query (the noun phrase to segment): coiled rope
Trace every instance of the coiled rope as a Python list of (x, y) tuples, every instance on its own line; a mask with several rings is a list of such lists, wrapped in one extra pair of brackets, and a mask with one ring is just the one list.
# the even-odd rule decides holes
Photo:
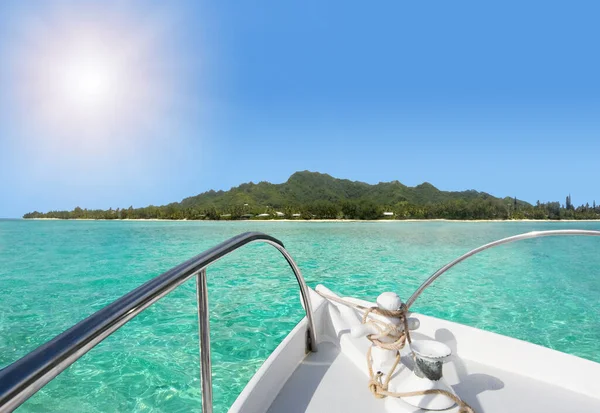
[[(408, 327), (408, 319), (407, 315), (408, 309), (404, 302), (398, 310), (387, 310), (377, 307), (368, 307), (321, 292), (315, 291), (321, 296), (326, 299), (364, 312), (362, 324), (374, 326), (378, 330), (378, 334), (371, 334), (366, 336), (373, 345), (387, 350), (396, 351), (396, 358), (384, 380), (382, 378), (384, 373), (379, 371), (374, 374), (371, 353), (372, 346), (368, 349), (366, 357), (369, 376), (368, 388), (375, 398), (391, 397), (400, 398), (432, 394), (441, 394), (449, 398), (459, 406), (459, 413), (475, 413), (474, 409), (454, 394), (446, 390), (436, 389), (420, 390), (408, 392), (392, 392), (388, 391), (389, 382), (401, 359), (400, 352), (405, 346), (406, 342), (411, 343), (411, 339)], [(375, 319), (367, 319), (371, 313), (400, 320), (401, 329), (396, 325)], [(391, 338), (395, 341), (389, 342), (380, 341), (385, 337)]]

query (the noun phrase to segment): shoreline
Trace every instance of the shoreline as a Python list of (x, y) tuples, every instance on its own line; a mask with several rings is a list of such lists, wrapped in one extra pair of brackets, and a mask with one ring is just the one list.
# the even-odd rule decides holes
[(369, 222), (373, 223), (380, 222), (388, 223), (395, 222), (447, 222), (451, 223), (455, 222), (464, 223), (487, 223), (534, 222), (600, 222), (600, 219), (574, 220), (576, 219), (562, 220), (536, 219), (494, 220), (490, 219), (484, 220), (462, 220), (440, 219), (389, 219), (367, 220), (341, 219), (314, 219), (310, 220), (298, 219), (266, 219), (244, 220), (195, 220), (181, 219), (177, 220), (165, 219), (105, 219), (83, 218), (64, 219), (58, 218), (20, 218), (21, 220), (58, 221), (116, 221), (120, 222), (125, 221), (133, 222), (137, 221), (144, 222), (294, 222), (319, 223), (317, 222), (332, 223), (363, 222)]

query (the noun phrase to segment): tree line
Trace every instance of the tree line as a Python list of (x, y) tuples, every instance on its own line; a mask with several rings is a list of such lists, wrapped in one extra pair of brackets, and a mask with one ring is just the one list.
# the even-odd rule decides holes
[(570, 194), (566, 199), (566, 204), (562, 205), (558, 202), (538, 203), (532, 205), (519, 201), (515, 198), (507, 201), (495, 198), (460, 199), (434, 203), (419, 204), (403, 201), (388, 205), (366, 200), (352, 200), (337, 202), (323, 200), (294, 205), (270, 206), (239, 204), (217, 208), (216, 206), (186, 206), (176, 203), (160, 206), (151, 206), (139, 208), (122, 208), (103, 210), (84, 209), (77, 207), (70, 211), (31, 212), (24, 215), (23, 218), (90, 219), (144, 219), (189, 220), (232, 220), (255, 219), (297, 219), (301, 220), (324, 219), (345, 219), (366, 220), (389, 219), (401, 220), (412, 219), (485, 220), (536, 219), (550, 220), (573, 219), (600, 219), (600, 206), (586, 204), (576, 207), (572, 204)]

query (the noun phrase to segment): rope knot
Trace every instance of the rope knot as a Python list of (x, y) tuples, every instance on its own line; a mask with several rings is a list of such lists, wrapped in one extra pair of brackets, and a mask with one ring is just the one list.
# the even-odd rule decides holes
[[(392, 350), (401, 351), (405, 346), (406, 341), (411, 342), (408, 326), (407, 307), (403, 302), (398, 310), (388, 310), (375, 306), (366, 309), (362, 319), (362, 324), (370, 324), (376, 327), (379, 333), (366, 336), (375, 346), (388, 350)], [(371, 318), (369, 321), (369, 314), (375, 314), (390, 318), (394, 318), (400, 321), (399, 325), (388, 323)], [(382, 341), (382, 339), (387, 337), (393, 339), (393, 342)]]
[[(367, 349), (367, 365), (369, 376), (368, 388), (375, 398), (381, 399), (388, 396), (400, 398), (428, 394), (442, 394), (454, 401), (459, 406), (459, 413), (476, 413), (469, 405), (454, 394), (444, 390), (438, 389), (420, 390), (409, 392), (400, 393), (388, 391), (389, 383), (401, 359), (400, 352), (405, 346), (406, 342), (411, 343), (411, 339), (408, 327), (408, 307), (403, 302), (397, 310), (388, 310), (375, 306), (367, 308), (348, 301), (319, 292), (316, 292), (325, 298), (364, 312), (361, 323), (373, 325), (378, 330), (378, 334), (366, 335), (373, 345)], [(374, 372), (371, 351), (373, 346), (396, 352), (396, 359), (386, 375), (380, 371)], [(400, 320), (398, 324), (387, 323), (373, 318), (369, 319), (370, 313)], [(394, 341), (381, 341), (386, 338), (390, 338)]]
[(386, 397), (381, 393), (382, 389), (383, 391), (387, 390), (387, 386), (385, 386), (382, 382), (381, 378), (384, 374), (380, 371), (379, 371), (374, 375), (373, 375), (369, 381), (368, 386), (369, 389), (374, 396), (374, 397), (378, 398), (382, 398)]

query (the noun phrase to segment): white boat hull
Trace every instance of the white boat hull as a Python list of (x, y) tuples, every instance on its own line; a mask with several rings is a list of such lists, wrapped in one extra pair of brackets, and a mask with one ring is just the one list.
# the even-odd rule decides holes
[[(522, 341), (428, 316), (411, 313), (421, 321), (419, 329), (411, 333), (412, 339), (433, 339), (444, 343), (452, 349), (452, 356), (443, 368), (444, 379), (461, 399), (468, 403), (477, 413), (498, 413), (513, 412), (536, 413), (600, 412), (600, 364)], [(269, 357), (250, 381), (230, 409), (230, 413), (291, 412), (361, 412), (411, 413), (425, 411), (412, 406), (401, 399), (388, 398), (376, 399), (367, 388), (368, 377), (365, 354), (370, 344), (366, 338), (353, 338), (348, 334), (353, 322), (359, 322), (359, 314), (345, 306), (330, 302), (311, 290), (311, 297), (318, 338), (318, 352), (305, 354), (306, 319), (300, 322)], [(395, 382), (413, 376), (409, 346), (401, 352), (403, 365), (394, 377)], [(451, 413), (459, 412), (457, 406), (444, 411)], [(374, 304), (361, 302), (369, 306)]]

